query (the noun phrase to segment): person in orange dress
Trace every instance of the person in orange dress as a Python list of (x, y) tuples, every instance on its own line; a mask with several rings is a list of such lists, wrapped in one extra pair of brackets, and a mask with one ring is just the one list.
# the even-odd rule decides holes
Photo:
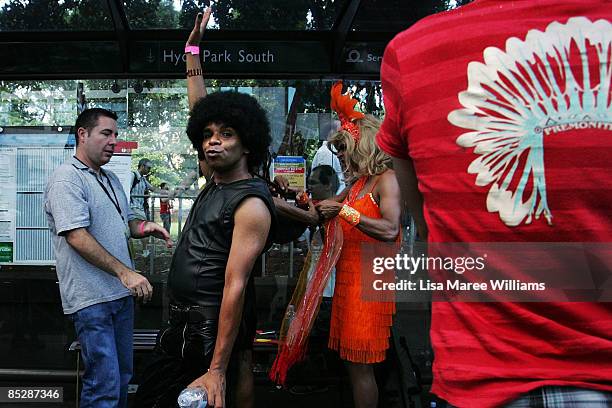
[(390, 167), (391, 159), (375, 144), (375, 137), (381, 122), (371, 115), (365, 115), (353, 110), (356, 100), (341, 94), (342, 85), (339, 81), (332, 89), (332, 107), (338, 114), (342, 123), (342, 129), (330, 138), (329, 146), (344, 166), (346, 179), (350, 182), (347, 194), (341, 194), (338, 198), (319, 202), (316, 207), (323, 218), (328, 219), (338, 216), (343, 233), (344, 241), (340, 257), (336, 265), (336, 282), (333, 300), (329, 344), (330, 348), (339, 352), (340, 357), (345, 360), (351, 382), (355, 406), (359, 408), (376, 407), (378, 400), (378, 388), (374, 377), (373, 364), (384, 360), (389, 345), (390, 329), (395, 308), (395, 302), (379, 301), (363, 301), (361, 295), (361, 244), (365, 242), (391, 242), (400, 240), (400, 190), (394, 172)]

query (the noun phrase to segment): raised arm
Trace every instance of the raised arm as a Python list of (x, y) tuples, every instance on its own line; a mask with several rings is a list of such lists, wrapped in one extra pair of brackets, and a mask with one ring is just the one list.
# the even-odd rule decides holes
[(187, 51), (189, 47), (199, 47), (202, 37), (211, 15), (211, 8), (209, 7), (202, 13), (198, 13), (192, 30), (186, 43), (186, 68), (188, 96), (189, 109), (191, 110), (197, 101), (207, 95), (206, 91), (201, 63), (199, 52), (195, 55)]

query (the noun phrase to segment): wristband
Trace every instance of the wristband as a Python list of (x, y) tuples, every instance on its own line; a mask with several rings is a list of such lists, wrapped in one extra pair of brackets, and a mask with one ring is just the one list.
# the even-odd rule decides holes
[(146, 222), (147, 221), (142, 221), (139, 225), (139, 233), (141, 237), (144, 237), (145, 233), (144, 230), (144, 226)]
[(346, 204), (344, 204), (339, 214), (339, 216), (353, 226), (359, 224), (360, 220), (360, 213), (356, 210), (350, 206)]
[(186, 45), (184, 51), (186, 54), (189, 53), (193, 55), (198, 55), (200, 54), (200, 50), (199, 46), (191, 45)]
[(308, 204), (309, 197), (307, 192), (304, 191), (302, 192), (296, 196), (296, 202), (298, 205), (299, 206), (303, 206)]
[(202, 74), (202, 70), (198, 68), (196, 69), (188, 69), (186, 72), (187, 79), (188, 78), (195, 76), (201, 76)]

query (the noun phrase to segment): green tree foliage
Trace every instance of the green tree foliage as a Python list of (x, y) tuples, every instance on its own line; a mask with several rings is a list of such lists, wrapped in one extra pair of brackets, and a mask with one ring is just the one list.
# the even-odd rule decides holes
[[(128, 114), (127, 138), (139, 142), (138, 154), (150, 158), (154, 164), (155, 172), (152, 178), (152, 182), (166, 181), (172, 186), (176, 186), (188, 173), (197, 168), (194, 152), (185, 132), (188, 114), (188, 105), (184, 81), (150, 81), (151, 91), (140, 94), (131, 94), (129, 99)], [(132, 163), (137, 162), (135, 155)]]
[(178, 21), (179, 23), (178, 27), (183, 28), (188, 28), (193, 26), (194, 22), (195, 15), (206, 7), (209, 7), (211, 2), (208, 0), (201, 1), (186, 0), (182, 2), (180, 14)]
[(124, 0), (125, 9), (129, 23), (131, 28), (141, 29), (154, 28), (175, 28), (178, 20), (178, 12), (174, 9), (173, 0)]
[(3, 5), (0, 11), (0, 31), (32, 31), (36, 30), (47, 31), (94, 30), (106, 30), (113, 29), (112, 21), (105, 2), (90, 0), (66, 0), (62, 1), (52, 0), (12, 0)]
[(16, 82), (6, 81), (0, 81), (0, 126), (37, 126), (46, 125), (57, 126), (71, 124), (76, 118), (76, 81), (20, 81)]
[(310, 11), (312, 15), (312, 19), (308, 24), (308, 29), (321, 30), (330, 30), (336, 19), (339, 11), (339, 3), (343, 2), (335, 0), (315, 0), (311, 2)]
[[(218, 1), (213, 6), (213, 13), (220, 27), (227, 29), (254, 29), (289, 30), (301, 30), (306, 29), (307, 19), (307, 15), (311, 1), (307, 0), (292, 0), (290, 8), (285, 0), (271, 0), (263, 1), (241, 0), (229, 0), (225, 1)], [(265, 24), (265, 27), (253, 27), (259, 24)]]

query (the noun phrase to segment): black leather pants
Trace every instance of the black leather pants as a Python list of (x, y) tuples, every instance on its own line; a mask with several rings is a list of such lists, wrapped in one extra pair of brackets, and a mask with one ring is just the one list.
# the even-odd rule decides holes
[[(177, 407), (177, 399), (179, 394), (190, 383), (205, 373), (210, 365), (213, 355), (217, 332), (217, 320), (203, 320), (195, 323), (178, 321), (171, 318), (170, 325), (159, 333), (153, 357), (145, 370), (136, 396), (135, 407), (150, 408), (172, 408)], [(231, 392), (237, 366), (237, 360), (233, 354), (226, 375), (226, 407), (232, 407)]]

